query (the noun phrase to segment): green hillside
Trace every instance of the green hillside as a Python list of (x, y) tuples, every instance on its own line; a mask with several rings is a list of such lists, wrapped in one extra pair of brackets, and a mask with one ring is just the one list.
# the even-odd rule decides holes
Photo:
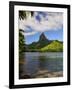
[(49, 51), (52, 52), (50, 51), (55, 52), (59, 51), (57, 52), (63, 51), (63, 43), (60, 42), (56, 40), (52, 42), (48, 45), (42, 48), (41, 47), (41, 51), (46, 52), (44, 51)]
[(25, 45), (26, 49), (25, 50), (29, 52), (36, 52), (34, 51), (39, 52), (48, 52), (46, 51), (51, 52), (59, 52), (63, 51), (63, 42), (56, 40), (51, 40), (47, 39), (45, 35), (44, 34), (43, 32), (40, 36), (38, 41), (36, 42), (32, 42), (31, 44), (27, 45)]
[(48, 40), (44, 34), (43, 32), (40, 36), (38, 41), (36, 42), (32, 42), (31, 44), (27, 45), (26, 46), (26, 51), (40, 51), (40, 49), (46, 46), (51, 43), (51, 40)]

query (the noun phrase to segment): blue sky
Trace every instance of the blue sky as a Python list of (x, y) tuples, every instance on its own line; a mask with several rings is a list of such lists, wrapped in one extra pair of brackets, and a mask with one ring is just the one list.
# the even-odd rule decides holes
[[(63, 30), (61, 29), (62, 30), (55, 31), (51, 30), (53, 31), (48, 31), (44, 32), (44, 33), (47, 38), (47, 39), (52, 40), (56, 40), (63, 41)], [(39, 32), (35, 34), (30, 36), (25, 36), (26, 45), (27, 44), (31, 44), (33, 42), (37, 42), (39, 39), (40, 34), (41, 36), (41, 32)]]
[(59, 12), (34, 12), (34, 13), (33, 17), (28, 16), (27, 19), (23, 20), (20, 20), (19, 23), (19, 29), (25, 30), (24, 31), (25, 40), (26, 44), (31, 44), (29, 43), (35, 42), (39, 40), (39, 37), (43, 31), (45, 35), (49, 40), (56, 40), (63, 41), (63, 13)]

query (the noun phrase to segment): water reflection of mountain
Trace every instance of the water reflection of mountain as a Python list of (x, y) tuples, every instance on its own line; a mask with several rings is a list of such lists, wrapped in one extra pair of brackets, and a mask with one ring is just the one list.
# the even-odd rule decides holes
[[(23, 58), (20, 59), (19, 66), (19, 78), (22, 79), (30, 78), (41, 77), (48, 77), (48, 75), (49, 77), (52, 76), (50, 77), (54, 77), (52, 75), (52, 72), (54, 76), (55, 74), (56, 78), (58, 76), (62, 76), (63, 66), (63, 53), (61, 52), (56, 52), (58, 53), (52, 52), (48, 52), (44, 53), (38, 52), (25, 52), (23, 56), (20, 56)], [(51, 58), (51, 56), (54, 56), (54, 58)], [(50, 72), (51, 75), (49, 76), (49, 75)], [(56, 57), (59, 56), (60, 55), (60, 57)]]

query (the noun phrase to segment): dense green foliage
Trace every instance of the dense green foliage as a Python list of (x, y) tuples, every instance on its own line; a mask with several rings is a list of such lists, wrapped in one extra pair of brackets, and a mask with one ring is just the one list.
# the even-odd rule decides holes
[(45, 52), (46, 51), (58, 52), (63, 51), (63, 44), (61, 42), (54, 40), (56, 41), (54, 41), (48, 45), (42, 48), (41, 47), (41, 51)]
[(24, 50), (25, 52), (25, 40), (24, 36), (20, 30), (19, 31), (19, 53), (23, 52)]

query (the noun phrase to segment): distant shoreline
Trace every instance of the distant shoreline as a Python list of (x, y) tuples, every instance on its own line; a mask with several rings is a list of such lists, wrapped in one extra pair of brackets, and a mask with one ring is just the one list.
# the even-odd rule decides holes
[[(50, 53), (54, 53), (59, 52), (59, 51), (51, 52), (47, 51), (43, 52), (39, 51), (26, 51), (19, 53), (21, 55), (27, 52), (35, 53), (33, 52), (37, 53), (39, 52), (42, 53), (48, 53), (46, 52)], [(63, 53), (63, 51), (60, 51), (61, 52), (59, 53)]]

